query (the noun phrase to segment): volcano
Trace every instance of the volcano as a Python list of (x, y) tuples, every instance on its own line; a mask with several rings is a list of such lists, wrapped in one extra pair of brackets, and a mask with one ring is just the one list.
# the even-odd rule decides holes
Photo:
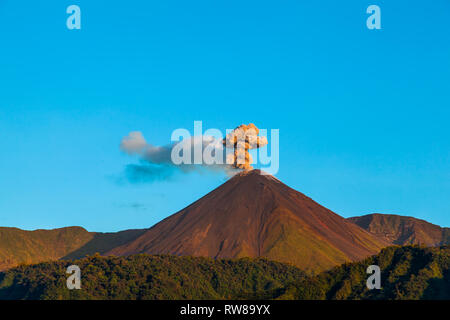
[(390, 243), (370, 233), (362, 228), (327, 209), (303, 194), (287, 186), (273, 176), (265, 174), (258, 170), (240, 172), (225, 183), (184, 209), (159, 222), (134, 240), (111, 250), (106, 254), (119, 255), (127, 255), (140, 253), (203, 256), (216, 258), (263, 257), (273, 260), (291, 263), (308, 272), (318, 272), (349, 261), (356, 261), (376, 253)]

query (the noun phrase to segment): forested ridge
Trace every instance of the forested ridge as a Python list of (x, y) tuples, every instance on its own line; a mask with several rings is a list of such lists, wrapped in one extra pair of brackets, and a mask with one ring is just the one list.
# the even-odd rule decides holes
[[(215, 259), (198, 257), (182, 257), (167, 255), (150, 255), (142, 254), (125, 257), (104, 257), (96, 255), (77, 260), (49, 262), (31, 265), (22, 265), (13, 269), (0, 273), (0, 299), (339, 299), (450, 299), (450, 246), (430, 248), (415, 246), (393, 246), (382, 250), (379, 254), (355, 263), (347, 263), (314, 276), (308, 276), (295, 266), (263, 259)], [(73, 263), (81, 268), (81, 290), (68, 290), (66, 286), (66, 268)], [(368, 290), (365, 282), (369, 276), (366, 272), (368, 265), (378, 265), (381, 269), (381, 290)]]
[[(384, 248), (379, 254), (366, 259), (360, 262), (344, 264), (329, 271), (320, 274), (314, 277), (306, 278), (294, 283), (289, 284), (277, 298), (282, 299), (316, 299), (357, 300), (361, 299), (392, 300), (450, 299), (450, 246), (427, 248), (422, 248), (418, 246), (409, 246)], [(378, 265), (381, 270), (381, 290), (369, 290), (366, 285), (366, 281), (369, 276), (366, 272), (369, 265)]]
[[(253, 259), (245, 258), (234, 260), (215, 260), (210, 258), (196, 257), (180, 257), (168, 255), (152, 255), (140, 254), (126, 257), (104, 257), (96, 255), (73, 261), (57, 261), (17, 267), (0, 274), (0, 299), (242, 299), (252, 297), (260, 297), (266, 292), (281, 289), (289, 283), (305, 278), (304, 272), (294, 266), (262, 259)], [(66, 280), (69, 276), (66, 272), (66, 268), (73, 263), (81, 268), (81, 290), (67, 290)]]

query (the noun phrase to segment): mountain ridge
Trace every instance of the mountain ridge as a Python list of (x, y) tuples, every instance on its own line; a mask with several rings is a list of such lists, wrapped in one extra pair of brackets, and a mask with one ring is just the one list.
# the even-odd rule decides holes
[(0, 270), (4, 270), (22, 264), (28, 264), (61, 259), (79, 258), (88, 254), (92, 254), (97, 252), (103, 253), (136, 237), (145, 230), (127, 230), (115, 233), (108, 233), (90, 232), (81, 227), (74, 226), (52, 229), (39, 229), (30, 231), (12, 227), (0, 227)]
[(375, 213), (361, 216), (346, 219), (356, 224), (375, 235), (388, 241), (398, 245), (407, 245), (416, 244), (428, 246), (436, 246), (450, 244), (450, 228), (441, 227), (424, 220), (412, 217), (388, 214)]

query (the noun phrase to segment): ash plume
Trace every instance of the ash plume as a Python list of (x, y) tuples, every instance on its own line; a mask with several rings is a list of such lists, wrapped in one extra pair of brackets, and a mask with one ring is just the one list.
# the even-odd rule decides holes
[(242, 124), (226, 135), (222, 142), (225, 147), (234, 149), (234, 153), (227, 156), (227, 164), (229, 164), (233, 167), (238, 169), (249, 170), (253, 169), (252, 164), (253, 160), (248, 150), (262, 147), (268, 144), (267, 138), (258, 136), (259, 130), (253, 123), (247, 124), (249, 125)]
[[(195, 136), (183, 139), (183, 140), (163, 146), (156, 146), (148, 143), (141, 132), (137, 131), (130, 132), (127, 136), (123, 138), (120, 144), (120, 149), (129, 155), (137, 156), (140, 163), (127, 165), (124, 172), (126, 180), (131, 183), (142, 183), (169, 180), (175, 173), (202, 172), (206, 170), (218, 172), (224, 172), (227, 176), (232, 176), (242, 170), (251, 170), (252, 158), (248, 150), (258, 148), (267, 145), (267, 138), (258, 136), (260, 130), (252, 123), (248, 125), (243, 124), (227, 134), (225, 138), (221, 134), (217, 137), (204, 135)], [(203, 161), (200, 163), (195, 162), (194, 156), (196, 147), (202, 150)], [(181, 158), (188, 161), (180, 163), (174, 162), (173, 155), (174, 154), (182, 154)], [(226, 152), (227, 148), (235, 152)]]

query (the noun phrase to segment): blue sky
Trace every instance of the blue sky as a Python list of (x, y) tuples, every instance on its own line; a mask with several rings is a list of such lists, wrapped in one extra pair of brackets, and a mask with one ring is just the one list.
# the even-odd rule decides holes
[[(32, 229), (80, 225), (92, 231), (110, 231), (148, 227), (189, 204), (225, 181), (224, 174), (196, 174), (178, 175), (169, 180), (145, 184), (116, 183), (127, 164), (137, 163), (137, 159), (124, 154), (119, 149), (120, 140), (131, 131), (140, 130), (150, 143), (166, 145), (174, 128), (192, 129), (194, 120), (202, 120), (204, 128), (231, 129), (242, 123), (254, 122), (259, 128), (280, 129), (280, 162), (279, 179), (345, 217), (376, 212), (416, 216), (444, 226), (450, 226), (450, 2), (446, 0), (424, 1), (130, 1), (120, 4), (109, 1), (24, 1), (0, 0), (0, 225)], [(82, 15), (82, 30), (68, 30), (66, 8), (72, 4), (80, 5)], [(366, 8), (372, 4), (380, 5), (382, 30), (368, 30)]]

